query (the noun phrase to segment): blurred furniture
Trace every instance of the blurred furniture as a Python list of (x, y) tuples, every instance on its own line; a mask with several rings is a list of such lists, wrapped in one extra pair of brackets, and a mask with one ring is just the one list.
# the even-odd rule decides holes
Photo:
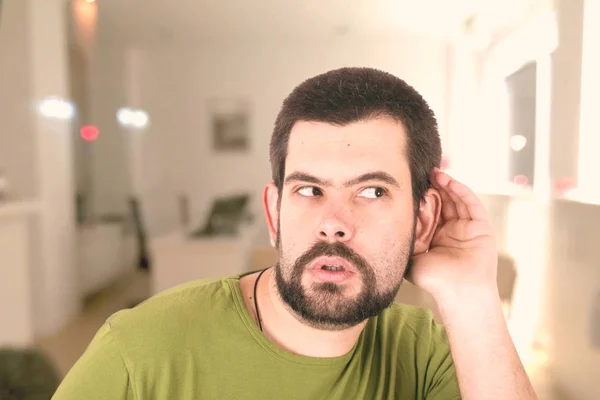
[(143, 221), (141, 209), (139, 201), (135, 198), (130, 198), (129, 202), (135, 235), (137, 242), (137, 267), (147, 270), (150, 268), (150, 257), (147, 244), (147, 231)]
[(239, 194), (215, 199), (204, 227), (190, 234), (194, 237), (231, 236), (236, 235), (239, 231), (241, 224), (251, 220), (247, 212), (246, 207), (251, 197), (246, 194)]
[(32, 343), (34, 336), (34, 314), (33, 307), (34, 287), (33, 282), (34, 276), (32, 255), (35, 253), (34, 236), (31, 228), (38, 209), (37, 203), (21, 202), (23, 203), (0, 203), (0, 347), (7, 346), (26, 346)]
[(250, 252), (250, 259), (248, 265), (248, 271), (255, 271), (263, 269), (275, 265), (277, 261), (277, 250), (270, 246), (265, 246), (257, 245), (253, 246)]
[(220, 197), (215, 199), (202, 227), (191, 232), (177, 231), (163, 236), (152, 238), (150, 242), (150, 251), (153, 262), (151, 270), (151, 282), (153, 294), (183, 283), (200, 279), (234, 275), (247, 271), (251, 253), (261, 224), (255, 224), (246, 209), (251, 196), (244, 194), (235, 194), (230, 196)]
[(130, 212), (129, 216), (114, 215), (87, 216), (79, 218), (78, 231), (78, 256), (83, 295), (87, 296), (98, 292), (107, 287), (119, 279), (134, 272), (136, 268), (149, 269), (150, 259), (147, 247), (147, 236), (138, 199), (130, 198), (128, 203)]
[(180, 232), (158, 237), (150, 241), (153, 260), (153, 265), (151, 271), (151, 282), (153, 294), (183, 283), (199, 279), (210, 278), (239, 274), (246, 271), (251, 247), (251, 240), (247, 237), (226, 237), (192, 238)]
[[(1, 168), (0, 171), (0, 204), (4, 202), (8, 201), (9, 195), (9, 184), (8, 179), (5, 172)], [(1, 4), (0, 2), (0, 6), (1, 8)]]
[(82, 294), (85, 296), (93, 294), (107, 287), (121, 277), (133, 272), (135, 268), (136, 254), (136, 240), (134, 236), (125, 232), (123, 221), (105, 221), (100, 220), (92, 222), (85, 223), (78, 226), (77, 237), (78, 244), (77, 249), (78, 262)]
[(509, 255), (505, 253), (501, 253), (498, 257), (498, 263), (497, 278), (499, 294), (502, 304), (505, 317), (509, 319), (511, 315), (513, 298), (517, 274), (516, 264), (513, 258)]
[(0, 348), (0, 399), (5, 400), (34, 400), (49, 399), (53, 396), (59, 385), (60, 379), (57, 370), (48, 357), (41, 350), (33, 349), (24, 349)]

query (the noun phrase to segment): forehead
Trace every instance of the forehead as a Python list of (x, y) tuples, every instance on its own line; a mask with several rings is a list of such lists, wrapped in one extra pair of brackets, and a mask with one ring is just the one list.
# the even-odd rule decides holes
[(389, 118), (378, 118), (360, 121), (343, 126), (337, 126), (322, 122), (302, 121), (295, 124), (290, 135), (286, 165), (286, 174), (298, 171), (314, 174), (318, 176), (353, 176), (370, 171), (381, 170), (393, 175), (401, 175), (408, 172), (408, 161), (406, 155), (406, 134), (402, 124)]

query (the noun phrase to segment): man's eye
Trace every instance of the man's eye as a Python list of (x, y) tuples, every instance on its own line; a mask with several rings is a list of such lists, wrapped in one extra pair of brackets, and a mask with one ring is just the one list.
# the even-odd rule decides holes
[(359, 196), (369, 198), (378, 198), (383, 197), (385, 193), (385, 189), (384, 189), (380, 187), (371, 187), (362, 191), (359, 195)]
[(312, 186), (306, 186), (299, 189), (297, 192), (303, 196), (310, 197), (315, 196), (319, 196), (322, 194), (320, 190), (316, 187)]

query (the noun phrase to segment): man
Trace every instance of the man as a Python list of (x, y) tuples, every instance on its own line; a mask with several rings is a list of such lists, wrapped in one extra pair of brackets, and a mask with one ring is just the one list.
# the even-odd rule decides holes
[[(263, 202), (268, 228), (279, 255), (277, 264), (259, 272), (186, 284), (160, 294), (133, 309), (121, 311), (107, 321), (58, 390), (54, 399), (437, 399), (536, 399), (535, 394), (510, 338), (502, 312), (496, 284), (496, 248), (490, 224), (482, 205), (469, 189), (439, 170), (441, 149), (435, 116), (421, 96), (401, 79), (375, 69), (345, 68), (321, 74), (300, 84), (284, 102), (273, 129), (270, 152), (273, 181), (264, 188)], [(444, 325), (437, 325), (429, 311), (392, 303), (405, 276), (430, 293), (437, 302)]]

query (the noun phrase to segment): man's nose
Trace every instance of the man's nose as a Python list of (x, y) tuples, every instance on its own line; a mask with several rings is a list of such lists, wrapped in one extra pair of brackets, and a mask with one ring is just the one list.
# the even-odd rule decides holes
[(330, 208), (325, 212), (319, 225), (316, 234), (318, 239), (324, 241), (333, 242), (337, 241), (346, 242), (350, 240), (354, 235), (354, 231), (351, 212), (346, 209), (339, 209)]

